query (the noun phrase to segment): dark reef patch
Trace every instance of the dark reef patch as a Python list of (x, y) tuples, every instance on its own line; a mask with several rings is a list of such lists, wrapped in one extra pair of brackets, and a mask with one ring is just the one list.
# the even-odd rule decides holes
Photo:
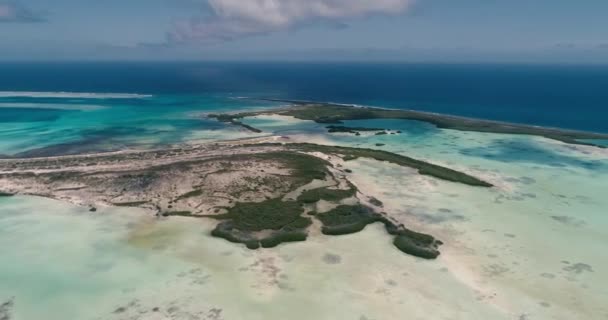
[(66, 110), (62, 109), (42, 108), (19, 108), (3, 107), (2, 110), (2, 117), (0, 117), (0, 123), (23, 122), (47, 122), (55, 121), (65, 115), (71, 113), (80, 112), (77, 110)]
[[(503, 162), (535, 163), (557, 167), (564, 167), (568, 166), (577, 167), (593, 170), (605, 168), (605, 164), (600, 161), (590, 160), (582, 160), (578, 158), (559, 153), (544, 147), (534, 142), (522, 139), (501, 139), (494, 142), (487, 147), (480, 147), (464, 149), (459, 152), (464, 155), (485, 158)], [(525, 183), (526, 184), (534, 183), (533, 179), (525, 177), (513, 181)]]
[(576, 264), (569, 265), (563, 268), (563, 270), (578, 275), (587, 272), (594, 272), (593, 268), (589, 265), (584, 263), (574, 263)]
[(100, 129), (94, 129), (84, 130), (78, 134), (82, 137), (76, 140), (32, 149), (21, 152), (14, 155), (15, 158), (49, 157), (53, 156), (74, 155), (89, 153), (94, 153), (116, 151), (123, 149), (126, 145), (112, 139), (117, 138), (122, 138), (130, 136), (136, 137), (145, 134), (149, 135), (155, 132), (141, 128), (131, 127), (123, 127), (117, 126)]
[(341, 256), (336, 254), (335, 254), (328, 253), (323, 256), (323, 262), (325, 262), (327, 264), (340, 264), (342, 259), (341, 260)]
[(463, 222), (468, 220), (465, 216), (459, 214), (455, 214), (450, 211), (450, 212), (443, 211), (439, 210), (439, 212), (434, 214), (428, 213), (414, 213), (413, 215), (420, 221), (425, 223), (434, 224), (439, 224), (449, 222)]
[(12, 310), (14, 306), (14, 298), (10, 298), (10, 299), (0, 304), (0, 320), (11, 320), (12, 318)]
[(585, 221), (577, 219), (573, 217), (567, 216), (551, 216), (552, 219), (563, 224), (575, 227), (580, 227), (586, 225)]

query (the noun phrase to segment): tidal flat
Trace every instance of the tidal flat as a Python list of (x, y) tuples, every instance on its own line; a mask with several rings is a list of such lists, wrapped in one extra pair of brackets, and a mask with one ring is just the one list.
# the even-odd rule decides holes
[[(602, 284), (608, 282), (604, 244), (608, 241), (605, 192), (608, 181), (608, 154), (605, 149), (535, 136), (444, 129), (425, 122), (397, 119), (341, 120), (346, 128), (386, 128), (395, 134), (380, 135), (362, 130), (360, 135), (344, 132), (328, 132), (325, 124), (284, 115), (268, 115), (260, 113), (238, 120), (268, 134), (265, 138), (155, 150), (57, 158), (2, 160), (2, 191), (15, 196), (0, 197), (0, 239), (5, 245), (7, 264), (2, 264), (0, 294), (3, 311), (15, 319), (40, 319), (49, 314), (76, 319), (400, 319), (406, 316), (417, 319), (592, 319), (608, 316), (604, 302), (608, 296)], [(255, 250), (211, 236), (220, 221), (203, 217), (214, 213), (232, 219), (229, 209), (238, 203), (265, 202), (267, 197), (301, 204), (300, 217), (311, 219), (306, 241), (285, 243), (272, 248)], [(406, 254), (394, 246), (395, 238), (382, 223), (350, 224), (368, 218), (358, 205), (373, 209), (395, 223), (442, 241), (441, 254), (431, 261)], [(324, 164), (325, 175), (309, 172), (313, 180), (292, 180), (288, 166), (272, 161), (278, 152), (313, 157)], [(448, 169), (489, 184), (478, 186), (423, 173), (414, 165), (366, 156), (367, 150), (380, 150), (373, 155), (389, 154), (398, 159), (414, 159), (439, 170)], [(322, 230), (337, 221), (359, 231), (338, 236), (328, 235)], [(231, 196), (215, 193), (234, 180), (246, 186)], [(236, 159), (252, 155), (244, 162), (233, 161), (228, 169), (219, 159), (229, 154)], [(143, 174), (155, 166), (163, 179), (157, 180)], [(200, 206), (203, 197), (218, 198), (214, 206)], [(274, 188), (263, 189), (276, 174)], [(16, 180), (20, 170), (31, 172)], [(252, 225), (247, 217), (237, 222)]]

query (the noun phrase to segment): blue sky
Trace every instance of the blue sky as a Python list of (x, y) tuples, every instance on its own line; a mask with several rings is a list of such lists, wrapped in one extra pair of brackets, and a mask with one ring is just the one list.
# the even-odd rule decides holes
[(531, 62), (608, 63), (608, 1), (603, 0), (374, 0), (67, 0), (0, 0), (0, 60), (223, 60), (227, 59), (314, 60), (384, 60), (470, 62), (498, 61)]

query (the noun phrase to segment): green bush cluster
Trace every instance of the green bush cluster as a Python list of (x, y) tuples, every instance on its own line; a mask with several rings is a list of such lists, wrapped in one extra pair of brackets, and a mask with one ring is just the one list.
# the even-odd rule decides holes
[(336, 202), (352, 197), (356, 194), (356, 188), (350, 188), (345, 190), (335, 189), (331, 189), (324, 187), (326, 188), (321, 188), (309, 190), (304, 191), (298, 198), (297, 201), (302, 203), (307, 204), (315, 203), (321, 200)]
[[(320, 158), (305, 154), (295, 152), (283, 151), (279, 152), (271, 152), (249, 155), (250, 158), (256, 158), (283, 162), (286, 166), (292, 170), (290, 177), (296, 181), (297, 185), (296, 187), (302, 186), (311, 182), (314, 180), (324, 180), (327, 174), (327, 167), (331, 164)], [(274, 144), (259, 144), (259, 146), (271, 146)]]
[(211, 233), (212, 236), (225, 239), (226, 240), (233, 243), (241, 243), (246, 245), (250, 249), (254, 250), (260, 248), (260, 244), (259, 240), (255, 239), (248, 235), (236, 230), (232, 221), (225, 221), (218, 224)]
[(264, 248), (272, 248), (277, 246), (281, 244), (281, 243), (305, 241), (307, 238), (307, 233), (300, 231), (282, 231), (273, 234), (267, 237), (260, 240), (260, 245)]
[(195, 190), (188, 192), (179, 196), (174, 200), (177, 201), (199, 196), (203, 194), (203, 191), (201, 190)]
[(112, 203), (112, 205), (122, 207), (136, 207), (150, 203), (147, 201), (135, 201), (131, 202), (126, 202)]
[(435, 247), (417, 241), (407, 236), (401, 235), (396, 236), (393, 242), (394, 246), (403, 252), (408, 254), (422, 258), (429, 259), (434, 259), (438, 257), (440, 253)]
[(256, 203), (237, 203), (234, 207), (229, 209), (227, 216), (234, 222), (234, 227), (240, 230), (246, 231), (279, 230), (285, 226), (291, 224), (300, 217), (304, 210), (297, 202), (291, 201), (284, 202), (279, 198)]
[(393, 153), (381, 150), (335, 146), (331, 146), (303, 143), (297, 144), (289, 144), (288, 146), (294, 149), (304, 151), (315, 151), (333, 154), (341, 154), (344, 160), (352, 160), (360, 157), (374, 159), (380, 161), (384, 161), (403, 166), (411, 167), (417, 169), (420, 174), (432, 176), (444, 180), (461, 183), (473, 186), (492, 187), (491, 184), (469, 175), (458, 171), (419, 160)]
[(385, 131), (385, 129), (379, 128), (356, 127), (339, 126), (333, 125), (332, 125), (325, 127), (327, 128), (329, 133), (351, 133), (355, 134), (362, 131)]
[(184, 217), (192, 217), (194, 216), (191, 211), (175, 211), (171, 212), (165, 212), (161, 214), (162, 216), (167, 217), (177, 216)]
[(393, 243), (395, 247), (396, 247), (404, 253), (427, 259), (435, 259), (440, 254), (438, 247), (443, 243), (430, 235), (417, 232), (408, 229), (401, 225), (396, 225), (385, 217), (381, 217), (379, 220), (384, 224), (388, 233), (395, 236)]
[(364, 229), (367, 225), (378, 221), (378, 216), (368, 208), (361, 205), (342, 205), (325, 213), (317, 214), (316, 217), (323, 223), (322, 232), (328, 235), (340, 235), (356, 233)]
[[(257, 249), (261, 247), (268, 248), (274, 247), (285, 242), (305, 241), (307, 237), (305, 230), (312, 224), (311, 218), (301, 216), (305, 210), (296, 202), (292, 201), (283, 202), (281, 199), (271, 199), (266, 201), (258, 203), (238, 203), (235, 207), (228, 209), (228, 213), (224, 215), (214, 217), (229, 220), (219, 223), (212, 232), (213, 236), (220, 237), (232, 242), (245, 244), (250, 249)], [(252, 233), (266, 230), (272, 230), (271, 234), (264, 238), (258, 239)]]

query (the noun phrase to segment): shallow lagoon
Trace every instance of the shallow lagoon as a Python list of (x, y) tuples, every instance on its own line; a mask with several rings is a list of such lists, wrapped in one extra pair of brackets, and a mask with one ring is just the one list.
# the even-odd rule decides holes
[(370, 121), (347, 121), (345, 125), (401, 130), (402, 134), (377, 136), (371, 133), (355, 136), (351, 134), (339, 134), (294, 137), (304, 141), (384, 149), (462, 170), (484, 178), (498, 186), (492, 190), (472, 188), (417, 175), (411, 170), (366, 159), (346, 163), (354, 173), (351, 178), (364, 193), (372, 194), (385, 203), (385, 210), (416, 229), (435, 235), (446, 242), (439, 260), (447, 265), (449, 272), (479, 294), (479, 298), (502, 309), (511, 318), (524, 315), (531, 319), (589, 319), (608, 312), (601, 302), (608, 299), (608, 291), (600, 284), (608, 282), (608, 273), (602, 270), (608, 261), (603, 249), (608, 238), (606, 209), (608, 204), (604, 191), (608, 189), (608, 152), (604, 149), (569, 145), (538, 137), (491, 134), (438, 129), (428, 124), (414, 121), (374, 120)]
[[(14, 319), (39, 319), (51, 314), (54, 318), (79, 319), (262, 319), (274, 318), (309, 319), (376, 319), (399, 318), (404, 312), (422, 319), (437, 304), (445, 305), (444, 310), (435, 310), (436, 314), (447, 316), (456, 312), (465, 318), (499, 316), (497, 311), (475, 299), (475, 294), (444, 270), (441, 263), (429, 262), (406, 256), (390, 246), (390, 239), (379, 225), (370, 226), (364, 233), (339, 238), (319, 236), (308, 242), (281, 247), (275, 250), (251, 251), (208, 236), (211, 225), (181, 219), (159, 222), (140, 213), (121, 210), (104, 210), (94, 214), (51, 200), (18, 197), (2, 201), (1, 242), (12, 243), (2, 266), (0, 294), (4, 300), (14, 296)], [(469, 308), (474, 303), (478, 308)]]
[[(424, 261), (403, 254), (390, 245), (390, 239), (378, 224), (370, 226), (362, 233), (341, 237), (315, 236), (305, 243), (291, 244), (270, 250), (251, 251), (209, 236), (210, 222), (180, 218), (159, 220), (138, 209), (101, 208), (97, 213), (55, 201), (28, 197), (0, 198), (0, 242), (4, 245), (0, 276), (0, 302), (14, 296), (14, 319), (40, 319), (49, 316), (68, 319), (289, 319), (436, 319), (594, 319), (608, 316), (604, 301), (608, 300), (605, 244), (608, 240), (605, 191), (608, 187), (608, 151), (597, 148), (567, 145), (542, 138), (441, 130), (421, 122), (384, 120), (350, 121), (346, 125), (377, 127), (403, 131), (396, 135), (326, 134), (323, 125), (282, 117), (260, 117), (245, 121), (269, 133), (288, 135), (292, 140), (378, 148), (450, 166), (485, 178), (498, 186), (491, 190), (471, 187), (420, 176), (412, 170), (368, 160), (347, 161), (346, 167), (354, 171), (350, 178), (364, 192), (383, 201), (387, 212), (415, 229), (435, 235), (446, 243), (438, 261)], [(189, 137), (208, 138), (206, 131), (193, 131)], [(250, 133), (234, 130), (246, 137)]]
[(44, 155), (55, 153), (73, 153), (92, 152), (96, 150), (115, 150), (129, 148), (151, 148), (194, 141), (198, 142), (248, 137), (248, 133), (232, 126), (227, 125), (206, 118), (206, 113), (261, 108), (276, 105), (276, 103), (237, 99), (229, 95), (172, 95), (124, 97), (120, 95), (83, 96), (77, 93), (65, 93), (63, 97), (41, 97), (39, 93), (33, 93), (29, 96), (5, 97), (0, 93), (0, 154), (13, 155), (23, 152), (42, 150)]

